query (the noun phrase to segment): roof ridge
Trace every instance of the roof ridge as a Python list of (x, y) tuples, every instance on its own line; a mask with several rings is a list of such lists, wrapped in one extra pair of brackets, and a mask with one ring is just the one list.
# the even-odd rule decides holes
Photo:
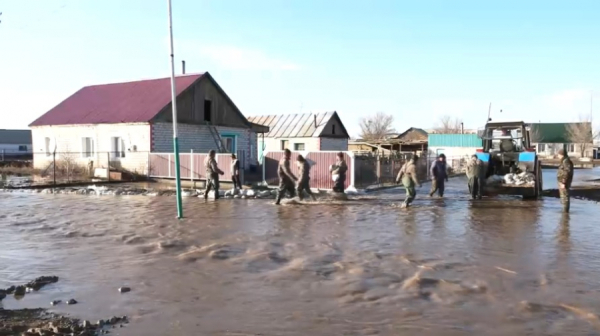
[[(170, 79), (170, 76), (168, 77), (149, 78), (143, 79), (133, 80), (114, 82), (107, 83), (103, 83), (88, 85), (81, 88), (84, 88), (95, 87), (113, 85), (119, 85), (124, 84), (137, 83), (162, 80), (169, 79)], [(189, 77), (196, 76), (200, 77), (205, 75), (208, 72), (205, 72), (201, 73), (196, 73), (184, 74), (176, 75), (175, 78)]]

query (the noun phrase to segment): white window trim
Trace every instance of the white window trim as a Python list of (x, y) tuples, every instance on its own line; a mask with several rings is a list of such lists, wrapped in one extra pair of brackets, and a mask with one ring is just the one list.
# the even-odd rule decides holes
[[(296, 151), (306, 151), (306, 143), (294, 143), (293, 146), (293, 150)], [(296, 146), (298, 145), (303, 145), (304, 148), (302, 149), (297, 149)]]
[[(81, 157), (86, 159), (93, 158), (95, 157), (96, 151), (95, 140), (93, 137), (89, 136), (85, 136), (81, 137)], [(90, 155), (88, 156), (86, 156), (86, 148), (84, 148), (83, 140), (85, 139), (90, 139), (91, 141), (92, 150), (90, 151)]]
[[(115, 136), (110, 136), (109, 140), (110, 160), (115, 161), (119, 161), (123, 159), (126, 159), (127, 155), (126, 154), (124, 138), (122, 136), (118, 135), (113, 135)], [(120, 139), (118, 148), (115, 149), (117, 150), (113, 150), (113, 139), (114, 139), (116, 138)], [(119, 155), (116, 154), (118, 153)]]

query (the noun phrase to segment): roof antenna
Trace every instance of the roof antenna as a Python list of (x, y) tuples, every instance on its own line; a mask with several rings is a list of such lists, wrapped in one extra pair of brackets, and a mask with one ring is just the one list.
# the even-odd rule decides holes
[(182, 60), (182, 74), (185, 75), (185, 60)]

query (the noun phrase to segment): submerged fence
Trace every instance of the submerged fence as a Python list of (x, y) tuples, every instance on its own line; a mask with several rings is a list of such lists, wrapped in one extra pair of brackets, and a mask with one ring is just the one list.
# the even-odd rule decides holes
[[(59, 152), (53, 153), (35, 152), (33, 167), (0, 167), (5, 174), (33, 176), (28, 184), (55, 184), (85, 182), (93, 182), (99, 180), (136, 180), (148, 177), (170, 179), (175, 178), (175, 158), (173, 153), (132, 152), (128, 151), (116, 152), (79, 152)], [(394, 183), (398, 173), (410, 155), (402, 154), (387, 156), (357, 155), (350, 151), (344, 151), (344, 158), (348, 166), (348, 170), (345, 189), (362, 189)], [(292, 172), (298, 175), (299, 169), (295, 159), (298, 154), (303, 155), (311, 165), (311, 188), (332, 189), (334, 185), (330, 171), (330, 166), (336, 163), (338, 151), (293, 151), (292, 156)], [(274, 187), (279, 181), (277, 172), (279, 162), (283, 155), (283, 151), (275, 151), (265, 152), (257, 175), (250, 170), (254, 166), (244, 151), (238, 151), (237, 155), (240, 165), (240, 182), (263, 182)], [(191, 152), (180, 153), (180, 173), (183, 180), (194, 182), (206, 179), (205, 160), (208, 154)], [(231, 181), (231, 154), (216, 154), (216, 160), (224, 175), (220, 177), (222, 181)], [(464, 173), (468, 157), (463, 157), (447, 157), (448, 173)], [(423, 156), (417, 162), (417, 172), (421, 180), (428, 179), (430, 166), (435, 157)]]

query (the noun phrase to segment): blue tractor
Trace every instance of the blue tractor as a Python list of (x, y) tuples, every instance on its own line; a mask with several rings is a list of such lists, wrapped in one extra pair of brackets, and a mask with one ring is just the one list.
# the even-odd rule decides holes
[(476, 155), (483, 162), (486, 180), (483, 184), (482, 194), (488, 196), (504, 194), (521, 196), (525, 199), (536, 199), (541, 198), (543, 188), (541, 164), (537, 156), (535, 149), (531, 147), (529, 130), (524, 122), (493, 122), (489, 121), (483, 131), (478, 132), (483, 144), (483, 149), (477, 151)]

